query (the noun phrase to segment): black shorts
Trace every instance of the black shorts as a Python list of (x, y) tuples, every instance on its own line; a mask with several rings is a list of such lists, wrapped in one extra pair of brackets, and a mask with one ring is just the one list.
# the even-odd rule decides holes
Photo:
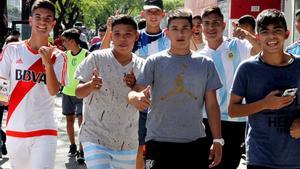
[(71, 96), (63, 94), (62, 97), (62, 104), (63, 114), (66, 115), (74, 115), (78, 116), (82, 115), (82, 111), (83, 101), (82, 99), (79, 99), (75, 96)]
[(138, 135), (139, 145), (144, 145), (145, 143), (146, 131), (147, 133), (146, 124), (147, 116), (147, 112), (139, 112), (139, 120), (138, 124), (139, 122), (138, 129)]
[(209, 161), (209, 146), (208, 140), (205, 136), (205, 138), (200, 138), (192, 142), (186, 143), (159, 142), (155, 141), (146, 141), (145, 168), (150, 169), (167, 169), (171, 168), (190, 169), (208, 169)]

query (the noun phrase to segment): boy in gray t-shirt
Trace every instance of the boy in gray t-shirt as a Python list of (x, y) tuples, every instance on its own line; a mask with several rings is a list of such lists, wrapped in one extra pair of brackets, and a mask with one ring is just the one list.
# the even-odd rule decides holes
[(139, 76), (144, 60), (131, 52), (138, 34), (136, 24), (132, 17), (125, 15), (119, 15), (114, 18), (112, 24), (112, 31), (111, 35), (114, 43), (114, 47), (109, 49), (94, 51), (79, 65), (74, 76), (81, 81), (76, 90), (76, 96), (81, 98), (85, 97), (84, 102), (85, 107), (84, 118), (80, 131), (79, 138), (82, 143), (84, 150), (86, 162), (88, 168), (98, 168), (102, 166), (109, 168), (114, 168), (131, 169), (135, 168), (135, 163), (138, 145), (138, 113), (134, 107), (128, 104), (127, 95), (135, 81), (135, 76)]
[[(202, 121), (202, 109), (205, 103), (208, 113), (210, 125), (215, 141), (211, 148), (211, 152), (210, 156), (213, 161), (210, 165), (210, 167), (216, 166), (221, 160), (222, 148), (222, 143), (220, 125), (220, 112), (216, 97), (216, 90), (222, 86), (212, 60), (204, 56), (200, 56), (195, 53), (190, 51), (189, 47), (190, 39), (192, 35), (192, 17), (190, 12), (184, 9), (176, 9), (169, 14), (167, 35), (171, 41), (171, 48), (151, 56), (147, 60), (141, 74), (138, 78), (134, 90), (128, 94), (129, 102), (141, 111), (151, 105), (146, 124), (147, 129), (146, 142), (146, 168), (208, 168), (209, 150), (204, 127)], [(198, 156), (192, 156), (194, 152)]]

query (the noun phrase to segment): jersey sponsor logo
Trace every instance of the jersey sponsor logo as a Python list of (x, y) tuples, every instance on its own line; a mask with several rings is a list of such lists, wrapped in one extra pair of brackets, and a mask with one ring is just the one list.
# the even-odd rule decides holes
[(32, 81), (35, 83), (42, 83), (46, 84), (46, 74), (41, 72), (37, 72), (30, 70), (26, 70), (16, 69), (16, 78), (14, 79), (18, 80), (25, 81), (25, 82)]

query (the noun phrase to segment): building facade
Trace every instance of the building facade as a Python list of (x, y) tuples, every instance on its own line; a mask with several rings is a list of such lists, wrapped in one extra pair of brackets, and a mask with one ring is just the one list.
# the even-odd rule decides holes
[(278, 9), (284, 12), (285, 14), (289, 30), (292, 32), (289, 38), (286, 42), (286, 45), (291, 43), (300, 38), (300, 37), (295, 28), (294, 21), (294, 16), (297, 9), (300, 9), (300, 0), (250, 0), (252, 1), (246, 0), (185, 0), (185, 7), (192, 9), (194, 15), (201, 14), (202, 10), (207, 6), (216, 5), (220, 7), (224, 15), (225, 21), (227, 24), (227, 28), (224, 33), (225, 36), (231, 36), (232, 29), (231, 22), (236, 20), (240, 17), (246, 14), (254, 15), (252, 16), (256, 17), (263, 9), (273, 8)]

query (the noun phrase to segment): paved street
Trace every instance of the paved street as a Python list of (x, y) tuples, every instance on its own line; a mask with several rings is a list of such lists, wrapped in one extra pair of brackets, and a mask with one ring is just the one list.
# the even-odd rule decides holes
[[(86, 169), (86, 165), (78, 165), (76, 161), (75, 157), (71, 158), (67, 157), (67, 155), (69, 144), (68, 137), (66, 132), (65, 121), (63, 114), (62, 116), (61, 103), (61, 97), (56, 97), (55, 109), (57, 117), (59, 135), (58, 140), (55, 169)], [(10, 169), (10, 168), (7, 156), (3, 156), (3, 158), (0, 158), (0, 169)], [(244, 161), (242, 161), (240, 167), (237, 169), (246, 169), (245, 164), (244, 166)], [(76, 127), (76, 131), (78, 131), (78, 127)], [(6, 117), (6, 112), (5, 115)]]

